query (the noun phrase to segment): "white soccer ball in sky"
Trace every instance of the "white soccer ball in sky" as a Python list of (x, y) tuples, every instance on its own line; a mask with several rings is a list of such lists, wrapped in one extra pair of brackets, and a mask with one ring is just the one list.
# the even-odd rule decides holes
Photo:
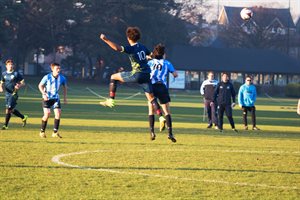
[(252, 10), (251, 10), (248, 8), (243, 8), (240, 13), (241, 18), (244, 20), (250, 20), (248, 19), (252, 18), (253, 14)]

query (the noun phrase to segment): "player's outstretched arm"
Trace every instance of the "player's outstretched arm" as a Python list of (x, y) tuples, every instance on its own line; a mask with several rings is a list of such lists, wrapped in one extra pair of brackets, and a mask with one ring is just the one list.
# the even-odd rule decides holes
[(118, 51), (122, 51), (122, 47), (119, 45), (115, 43), (110, 40), (103, 34), (101, 34), (100, 37), (101, 41), (102, 40), (112, 48), (113, 50)]

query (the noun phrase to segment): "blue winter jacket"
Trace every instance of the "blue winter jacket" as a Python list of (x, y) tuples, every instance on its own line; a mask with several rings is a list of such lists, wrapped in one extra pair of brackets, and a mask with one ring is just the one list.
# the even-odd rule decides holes
[(239, 105), (241, 105), (247, 107), (251, 107), (255, 105), (257, 95), (256, 91), (256, 87), (255, 86), (251, 84), (252, 85), (243, 84), (240, 88), (238, 94), (238, 99)]

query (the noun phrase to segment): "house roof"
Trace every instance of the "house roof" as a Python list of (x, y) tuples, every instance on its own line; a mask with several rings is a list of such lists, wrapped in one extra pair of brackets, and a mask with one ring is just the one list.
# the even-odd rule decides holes
[(200, 47), (184, 46), (174, 46), (167, 59), (169, 59), (177, 70), (183, 70), (206, 71), (212, 70), (218, 72), (234, 72), (257, 73), (264, 73), (287, 74), (300, 74), (300, 62), (295, 59), (291, 58), (276, 51), (270, 50), (245, 49), (223, 48)]
[[(249, 8), (254, 12), (252, 19), (255, 23), (262, 27), (267, 27), (271, 24), (274, 19), (278, 19), (282, 24), (285, 27), (295, 28), (295, 24), (294, 23), (289, 9), (287, 8), (279, 8), (281, 9), (274, 8), (254, 7)], [(242, 7), (236, 7), (224, 6), (223, 11), (221, 14), (226, 14), (227, 18), (229, 24), (235, 24), (240, 25), (244, 23), (240, 16), (240, 11), (244, 8)]]

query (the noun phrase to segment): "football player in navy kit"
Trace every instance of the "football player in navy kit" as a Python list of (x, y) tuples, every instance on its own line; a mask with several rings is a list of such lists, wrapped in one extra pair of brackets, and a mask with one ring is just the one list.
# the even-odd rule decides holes
[(106, 101), (100, 102), (100, 105), (112, 108), (116, 105), (114, 101), (116, 94), (117, 86), (119, 82), (123, 83), (124, 82), (138, 83), (143, 89), (148, 100), (151, 103), (155, 110), (157, 115), (159, 115), (161, 119), (163, 118), (161, 109), (156, 99), (153, 94), (152, 86), (150, 80), (150, 74), (151, 70), (147, 62), (147, 56), (149, 56), (151, 52), (143, 45), (137, 42), (141, 37), (140, 31), (138, 27), (127, 27), (126, 34), (129, 45), (125, 46), (121, 46), (115, 43), (110, 40), (103, 34), (100, 35), (100, 39), (110, 46), (113, 50), (126, 53), (129, 57), (131, 63), (132, 69), (131, 71), (124, 71), (117, 73), (111, 75), (109, 90), (109, 97)]
[(14, 65), (13, 61), (9, 59), (9, 60), (6, 61), (6, 71), (2, 73), (0, 85), (0, 92), (3, 92), (3, 86), (4, 84), (5, 92), (6, 109), (5, 112), (6, 116), (5, 117), (5, 122), (2, 128), (2, 130), (6, 130), (8, 129), (8, 125), (11, 117), (11, 113), (22, 119), (22, 124), (23, 128), (25, 126), (27, 122), (28, 116), (22, 114), (15, 108), (17, 104), (18, 96), (18, 90), (25, 85), (24, 79), (22, 75), (18, 72), (14, 70)]

